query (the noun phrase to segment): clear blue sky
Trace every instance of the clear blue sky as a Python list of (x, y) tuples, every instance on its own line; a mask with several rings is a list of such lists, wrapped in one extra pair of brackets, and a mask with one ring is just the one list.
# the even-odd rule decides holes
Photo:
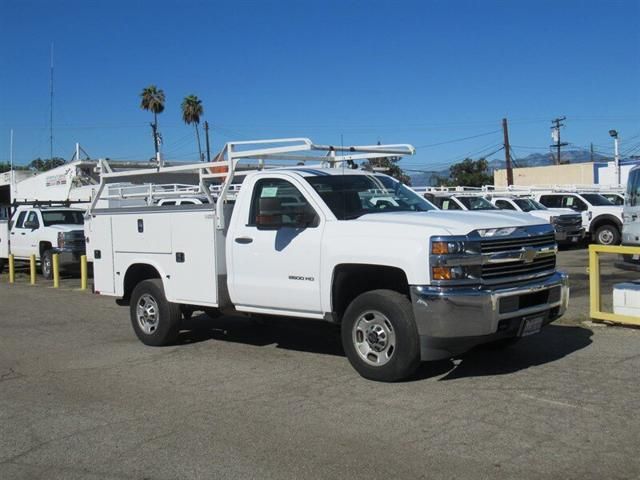
[[(0, 161), (8, 160), (10, 128), (14, 129), (16, 164), (49, 155), (49, 61), (51, 43), (55, 44), (54, 154), (69, 159), (77, 140), (92, 157), (145, 159), (154, 155), (149, 126), (151, 115), (139, 109), (139, 93), (145, 85), (156, 84), (166, 92), (167, 106), (159, 120), (167, 159), (197, 160), (193, 129), (182, 124), (179, 107), (182, 97), (193, 92), (204, 101), (205, 118), (211, 124), (215, 151), (227, 140), (304, 135), (320, 143), (412, 142), (418, 148), (418, 155), (402, 162), (405, 168), (436, 169), (477, 152), (488, 153), (501, 142), (500, 121), (508, 116), (515, 155), (549, 151), (551, 118), (567, 115), (562, 139), (580, 147), (593, 142), (604, 154), (611, 151), (610, 127), (620, 130), (623, 151), (640, 152), (640, 0), (564, 1), (327, 1), (106, 1), (0, 0)], [(456, 143), (449, 140), (495, 132)]]

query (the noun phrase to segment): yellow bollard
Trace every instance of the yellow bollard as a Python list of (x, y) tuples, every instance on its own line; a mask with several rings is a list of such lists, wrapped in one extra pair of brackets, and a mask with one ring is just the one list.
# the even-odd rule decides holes
[(59, 254), (55, 253), (52, 256), (53, 281), (53, 288), (59, 288), (59, 283), (60, 279), (59, 272)]
[(14, 255), (10, 254), (8, 259), (9, 277), (9, 283), (13, 284), (14, 282), (15, 284), (15, 266)]
[(31, 286), (36, 284), (36, 259), (35, 254), (31, 254), (33, 255), (30, 255), (30, 282)]
[(81, 275), (81, 285), (80, 289), (82, 290), (86, 290), (87, 288), (88, 283), (87, 274), (87, 257), (86, 255), (82, 255), (80, 259)]

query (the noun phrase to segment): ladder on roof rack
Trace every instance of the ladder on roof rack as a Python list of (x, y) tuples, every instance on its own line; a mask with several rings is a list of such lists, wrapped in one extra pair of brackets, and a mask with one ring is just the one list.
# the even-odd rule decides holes
[[(233, 179), (267, 168), (283, 168), (282, 164), (268, 166), (265, 161), (292, 162), (303, 165), (307, 162), (317, 162), (320, 168), (333, 168), (345, 163), (352, 165), (355, 160), (382, 158), (389, 156), (402, 156), (415, 154), (415, 148), (409, 144), (368, 145), (360, 146), (338, 146), (314, 144), (309, 138), (294, 138), (271, 139), (248, 141), (228, 142), (212, 162), (144, 169), (132, 171), (112, 171), (107, 162), (102, 160), (99, 187), (86, 214), (93, 212), (107, 185), (115, 183), (156, 184), (165, 176), (180, 174), (192, 175), (197, 185), (197, 193), (206, 196), (209, 202), (216, 205), (216, 225), (219, 230), (224, 228), (223, 204), (241, 188)], [(250, 160), (257, 162), (244, 170), (239, 164)], [(153, 202), (153, 190), (148, 202)], [(213, 182), (219, 183), (212, 187)]]

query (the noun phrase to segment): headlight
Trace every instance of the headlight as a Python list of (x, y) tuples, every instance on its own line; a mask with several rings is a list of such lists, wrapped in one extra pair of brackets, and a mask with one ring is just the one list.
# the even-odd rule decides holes
[(63, 232), (58, 232), (57, 239), (57, 245), (59, 249), (63, 249), (65, 245), (65, 237)]
[(559, 217), (553, 216), (551, 216), (549, 222), (552, 224), (556, 223), (556, 222), (558, 218)]
[(465, 252), (465, 246), (464, 241), (459, 241), (454, 240), (450, 241), (436, 241), (432, 242), (432, 246), (431, 253), (435, 255), (452, 254), (459, 254)]
[(467, 237), (461, 236), (451, 237), (439, 237), (432, 240), (430, 252), (431, 280), (439, 283), (443, 282), (447, 284), (463, 284), (467, 285), (477, 283), (480, 275), (481, 257), (478, 244), (474, 242), (469, 241)]
[(587, 212), (588, 220), (590, 221), (592, 219), (593, 213), (590, 211)]

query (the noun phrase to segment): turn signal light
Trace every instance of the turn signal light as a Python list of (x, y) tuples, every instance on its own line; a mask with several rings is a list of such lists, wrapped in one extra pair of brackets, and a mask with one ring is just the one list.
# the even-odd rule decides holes
[(432, 245), (432, 254), (440, 255), (449, 253), (448, 246), (448, 242), (433, 242)]
[(432, 280), (450, 280), (453, 278), (451, 268), (447, 267), (435, 266), (437, 267), (432, 267)]

